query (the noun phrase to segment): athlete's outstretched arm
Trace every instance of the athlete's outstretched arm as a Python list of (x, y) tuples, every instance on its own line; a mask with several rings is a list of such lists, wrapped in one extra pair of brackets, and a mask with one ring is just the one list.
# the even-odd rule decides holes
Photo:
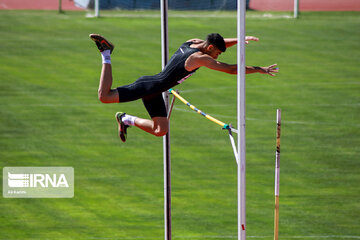
[(257, 41), (255, 42), (259, 41), (259, 38), (252, 36), (246, 36), (245, 39), (245, 43), (248, 44), (249, 44), (249, 41)]
[[(196, 56), (196, 60), (191, 63), (195, 64), (191, 67), (196, 68), (203, 66), (207, 67), (207, 68), (231, 74), (237, 74), (237, 64), (229, 64), (217, 61), (208, 55), (198, 55), (200, 56)], [(256, 73), (267, 74), (272, 75), (270, 76), (275, 76), (275, 73), (278, 73), (277, 64), (275, 64), (265, 67), (250, 66), (246, 66), (246, 74)]]
[(195, 44), (203, 43), (205, 41), (201, 39), (190, 39), (185, 42), (193, 42)]
[(226, 48), (228, 48), (232, 46), (237, 44), (237, 38), (226, 38), (224, 39)]
[[(227, 49), (228, 48), (236, 44), (237, 44), (237, 38), (226, 38), (224, 39), (225, 43)], [(256, 37), (252, 36), (246, 36), (245, 39), (245, 43), (248, 44), (250, 40), (251, 41), (258, 41), (260, 40)]]
[(255, 73), (267, 74), (273, 76), (275, 76), (275, 73), (279, 73), (278, 72), (277, 64), (274, 64), (266, 67), (250, 66), (246, 66), (246, 74)]

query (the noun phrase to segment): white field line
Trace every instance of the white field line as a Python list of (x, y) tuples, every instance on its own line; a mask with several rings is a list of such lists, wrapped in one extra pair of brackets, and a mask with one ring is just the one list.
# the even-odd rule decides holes
[[(336, 239), (360, 239), (360, 236), (344, 235), (305, 235), (303, 236), (280, 236), (281, 239)], [(151, 237), (139, 236), (136, 236), (132, 237), (103, 237), (81, 238), (77, 238), (80, 240), (150, 240), (148, 239), (160, 240), (164, 238), (162, 237)], [(176, 239), (237, 239), (237, 236), (233, 235), (235, 236), (174, 236), (171, 238)], [(264, 238), (270, 239), (274, 237), (272, 236), (247, 236), (247, 238), (256, 239), (266, 239)], [(20, 240), (42, 240), (49, 239), (49, 238), (23, 238)], [(53, 240), (60, 240), (65, 239), (60, 237), (61, 238), (51, 238)], [(1, 240), (6, 240), (8, 239), (1, 238)]]
[[(67, 107), (65, 108), (74, 107), (103, 107), (103, 104), (66, 104), (59, 103), (55, 104), (0, 104), (0, 107), (18, 106), (30, 108), (28, 107), (48, 107), (52, 108), (57, 107)], [(282, 122), (288, 124), (311, 125), (323, 125), (334, 126), (343, 125), (339, 123), (323, 122), (298, 121), (285, 120)], [(309, 106), (316, 107), (314, 106), (322, 107), (326, 106), (327, 107), (342, 107), (346, 106), (355, 107), (359, 107), (360, 103), (353, 104), (338, 104), (334, 105), (330, 104), (310, 104), (312, 105), (298, 104), (304, 106)], [(219, 118), (232, 119), (236, 120), (236, 116), (225, 115), (219, 114), (213, 114), (201, 108), (199, 109), (202, 110), (206, 113), (214, 117)], [(276, 120), (268, 120), (264, 119), (252, 118), (247, 117), (246, 120), (249, 121), (273, 122)], [(185, 109), (181, 107), (174, 106), (173, 110), (192, 113), (195, 111), (189, 109)], [(218, 105), (202, 105), (202, 107), (221, 107), (234, 106), (230, 104), (220, 104)], [(273, 104), (249, 104), (247, 105), (264, 106), (278, 106)], [(346, 126), (360, 127), (360, 124), (355, 124), (347, 123)], [(281, 104), (281, 107), (288, 106), (298, 106), (295, 104), (291, 105)]]
[(99, 104), (101, 103), (95, 104), (86, 103), (84, 104), (75, 104), (57, 103), (53, 103), (55, 104), (50, 103), (46, 103), (42, 104), (43, 103), (37, 104), (30, 104), (22, 103), (24, 104), (19, 104), (13, 103), (15, 104), (9, 103), (11, 104), (0, 104), (0, 107), (16, 106), (31, 107), (104, 107), (104, 104)]
[[(340, 85), (340, 86), (347, 85), (360, 85), (360, 81), (349, 81), (347, 82), (320, 82), (300, 83), (283, 83), (280, 85), (285, 86), (291, 86), (295, 87), (304, 86), (318, 86), (325, 85), (323, 86)], [(180, 95), (181, 93), (196, 92), (201, 92), (216, 91), (219, 89), (232, 89), (236, 90), (236, 86), (235, 85), (233, 86), (225, 86), (213, 88), (194, 88), (190, 89), (180, 90)], [(256, 86), (247, 84), (249, 85), (246, 86), (247, 90), (249, 87), (250, 89), (255, 88), (262, 88), (273, 87), (273, 85), (269, 85), (265, 86), (261, 85), (256, 85)]]
[[(331, 104), (320, 104), (322, 103), (316, 104), (270, 104), (272, 103), (266, 104), (254, 104), (248, 103), (245, 105), (250, 106), (257, 106), (276, 107), (295, 106), (314, 107), (360, 107), (360, 103), (349, 103)], [(236, 106), (233, 104), (203, 104), (200, 106), (207, 107), (223, 107)]]
[[(360, 236), (351, 236), (337, 235), (333, 235), (317, 236), (313, 235), (315, 236), (280, 236), (280, 238), (285, 239), (301, 239), (305, 238), (310, 239), (312, 238), (317, 239), (321, 238), (324, 239), (360, 239)], [(185, 237), (187, 236), (181, 237), (174, 236), (173, 238), (195, 239), (210, 238), (214, 238), (233, 239), (237, 239), (237, 236), (202, 236), (196, 237), (198, 236), (190, 237), (192, 236)], [(274, 236), (247, 236), (247, 238), (258, 239), (268, 238), (272, 238)]]
[[(18, 106), (27, 107), (83, 107), (103, 107), (104, 105), (105, 104), (97, 103), (83, 103), (85, 104), (79, 103), (70, 104), (62, 103), (49, 103), (31, 104), (21, 103), (23, 104), (11, 103), (8, 103), (4, 104), (0, 104), (0, 107)], [(350, 103), (330, 104), (320, 104), (322, 103), (316, 104), (270, 104), (272, 103), (266, 104), (255, 104), (247, 103), (247, 106), (251, 106), (278, 107), (296, 106), (313, 107), (360, 107), (360, 103)], [(205, 107), (225, 107), (236, 106), (233, 104), (203, 104), (200, 106)]]
[[(169, 12), (168, 16), (170, 17), (168, 18), (236, 18), (236, 14), (232, 12), (215, 12), (217, 11), (207, 14), (209, 15), (203, 14), (195, 14), (187, 13), (189, 14), (173, 13)], [(111, 13), (107, 12), (105, 13), (101, 13), (99, 14), (103, 17), (128, 18), (160, 18), (160, 12), (158, 13), (145, 13), (147, 12), (141, 13)], [(293, 17), (289, 15), (285, 14), (278, 14), (265, 13), (261, 14), (249, 14), (245, 17), (247, 18), (260, 19), (292, 19)], [(93, 13), (88, 12), (85, 16), (87, 18), (95, 18), (94, 13)]]
[[(360, 236), (342, 235), (310, 235), (306, 236), (280, 236), (281, 239), (360, 239)], [(174, 236), (171, 238), (176, 239), (237, 239), (237, 236), (233, 235), (235, 236)], [(122, 237), (110, 238), (89, 238), (87, 239), (106, 240), (129, 240), (150, 239), (164, 239), (161, 237), (143, 237), (137, 236), (135, 237), (128, 237), (120, 238)], [(273, 237), (274, 236), (247, 236), (247, 238), (256, 239), (265, 239), (265, 238), (269, 239)]]

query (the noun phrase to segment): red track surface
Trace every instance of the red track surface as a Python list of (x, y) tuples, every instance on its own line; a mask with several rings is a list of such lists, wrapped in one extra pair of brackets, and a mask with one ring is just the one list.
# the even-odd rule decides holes
[[(300, 11), (360, 11), (360, 0), (299, 0), (299, 7)], [(52, 10), (57, 10), (59, 1), (57, 0), (0, 0), (0, 9), (29, 9)], [(250, 0), (250, 8), (261, 11), (292, 11), (293, 9), (294, 0)], [(73, 1), (69, 0), (62, 0), (62, 6), (63, 10), (83, 10), (75, 6)]]
[[(0, 9), (29, 9), (48, 10), (57, 10), (59, 5), (59, 0), (0, 0)], [(82, 9), (75, 6), (73, 1), (69, 0), (62, 0), (62, 9), (65, 10), (82, 10)]]

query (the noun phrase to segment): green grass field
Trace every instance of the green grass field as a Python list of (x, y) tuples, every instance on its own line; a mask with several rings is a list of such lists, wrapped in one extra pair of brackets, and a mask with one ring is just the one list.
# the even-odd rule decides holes
[[(62, 14), (50, 11), (1, 11), (0, 18), (1, 49), (0, 68), (0, 167), (13, 166), (72, 166), (75, 170), (75, 197), (71, 199), (18, 199), (0, 198), (0, 239), (163, 239), (163, 176), (162, 139), (151, 136), (135, 128), (129, 130), (128, 140), (125, 144), (118, 140), (114, 112), (123, 111), (142, 117), (148, 117), (141, 101), (122, 104), (101, 104), (96, 97), (101, 66), (101, 56), (87, 35), (92, 32), (103, 34), (117, 46), (112, 57), (114, 81), (113, 87), (129, 83), (143, 75), (155, 74), (161, 70), (160, 17), (141, 18), (141, 12), (131, 16), (94, 19), (85, 18), (83, 12), (69, 12)], [(360, 61), (360, 13), (302, 13), (300, 20), (280, 18), (254, 18), (250, 12), (247, 22), (247, 34), (259, 37), (260, 41), (247, 46), (247, 65), (279, 64), (280, 72), (276, 77), (257, 74), (247, 76), (246, 96), (247, 138), (247, 234), (253, 239), (273, 239), (274, 180), (276, 109), (282, 108), (282, 136), (280, 204), (280, 239), (360, 239), (360, 156), (360, 71), (358, 65)], [(174, 239), (235, 239), (237, 232), (237, 186), (236, 165), (227, 134), (216, 125), (193, 112), (178, 101), (173, 112), (171, 124), (172, 154), (172, 214)], [(236, 124), (236, 77), (202, 68), (178, 88), (184, 97), (199, 108), (225, 122)], [(226, 37), (236, 37), (236, 21), (234, 13), (222, 13), (217, 17), (209, 13), (197, 19), (192, 12), (187, 18), (170, 14), (169, 25), (170, 53), (174, 52), (180, 44), (191, 38), (204, 38), (209, 32), (219, 32)], [(218, 60), (232, 63), (236, 63), (236, 47), (221, 56)]]

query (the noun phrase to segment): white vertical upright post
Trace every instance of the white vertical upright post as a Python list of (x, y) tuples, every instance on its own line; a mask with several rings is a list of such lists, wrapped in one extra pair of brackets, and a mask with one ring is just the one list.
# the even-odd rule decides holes
[(99, 17), (99, 1), (101, 0), (95, 0), (94, 7), (95, 13), (95, 17)]
[(237, 77), (237, 123), (239, 132), (237, 142), (237, 150), (239, 155), (239, 161), (237, 170), (238, 180), (238, 184), (237, 188), (238, 192), (238, 240), (246, 240), (246, 177), (245, 173), (246, 168), (245, 135), (245, 24), (246, 4), (245, 0), (237, 0), (237, 37), (238, 41), (237, 52), (237, 70), (238, 68)]
[[(164, 172), (164, 218), (165, 240), (171, 240), (171, 166), (170, 143), (170, 125), (169, 130), (167, 134), (163, 138), (163, 150)], [(161, 16), (161, 28), (162, 50), (162, 68), (164, 68), (168, 61), (168, 0), (160, 0)], [(164, 92), (163, 95), (165, 102), (167, 113), (169, 108), (169, 96), (168, 92)]]
[(294, 0), (294, 18), (298, 18), (299, 6), (299, 0)]
[(279, 224), (279, 197), (280, 177), (280, 146), (281, 126), (281, 110), (277, 108), (277, 123), (276, 144), (276, 149), (275, 170), (275, 202), (274, 223), (274, 240), (278, 240)]

